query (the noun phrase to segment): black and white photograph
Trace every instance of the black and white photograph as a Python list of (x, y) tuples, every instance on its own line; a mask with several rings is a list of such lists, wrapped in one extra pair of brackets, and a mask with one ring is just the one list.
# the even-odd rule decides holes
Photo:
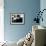
[(11, 24), (24, 24), (24, 14), (20, 14), (12, 13), (11, 16)]

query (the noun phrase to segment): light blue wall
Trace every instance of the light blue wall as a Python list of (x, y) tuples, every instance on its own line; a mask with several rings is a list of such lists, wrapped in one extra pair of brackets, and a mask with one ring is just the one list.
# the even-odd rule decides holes
[[(5, 39), (5, 40), (12, 41), (16, 41), (25, 36), (25, 34), (27, 34), (30, 30), (31, 32), (32, 26), (32, 24), (34, 24), (33, 20), (35, 16), (36, 18), (36, 16), (35, 12), (39, 10), (37, 9), (40, 9), (40, 1), (38, 0), (4, 0), (4, 6), (5, 4), (4, 9), (4, 26), (5, 30), (4, 28), (5, 33), (4, 31)], [(25, 24), (23, 25), (11, 25), (10, 22), (10, 14), (11, 12), (16, 13), (17, 12), (21, 12), (19, 13), (23, 12), (25, 15)]]
[[(43, 16), (43, 23), (41, 20), (40, 25), (41, 25), (46, 27), (46, 10), (43, 12), (42, 18)], [(40, 3), (40, 10), (43, 11), (41, 10), (46, 9), (46, 4), (46, 0), (41, 0)]]
[[(40, 21), (40, 25), (44, 26), (45, 28), (46, 26), (46, 11), (45, 11), (42, 16), (43, 17), (43, 21), (44, 22)], [(46, 0), (41, 0), (40, 3), (40, 10), (46, 9)], [(46, 40), (46, 36), (45, 34), (45, 38)], [(45, 39), (45, 43), (46, 45), (46, 41)]]

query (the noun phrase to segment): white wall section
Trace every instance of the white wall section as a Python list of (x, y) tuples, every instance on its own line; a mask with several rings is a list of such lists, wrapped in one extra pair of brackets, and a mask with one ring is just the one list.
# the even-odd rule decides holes
[(0, 42), (3, 42), (4, 40), (4, 0), (0, 0)]

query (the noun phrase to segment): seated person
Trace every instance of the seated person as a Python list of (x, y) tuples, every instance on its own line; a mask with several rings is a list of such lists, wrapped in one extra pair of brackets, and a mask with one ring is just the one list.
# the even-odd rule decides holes
[(19, 15), (15, 16), (13, 19), (12, 17), (12, 22), (18, 23), (19, 21), (19, 23), (22, 22), (22, 17), (19, 16), (21, 15)]

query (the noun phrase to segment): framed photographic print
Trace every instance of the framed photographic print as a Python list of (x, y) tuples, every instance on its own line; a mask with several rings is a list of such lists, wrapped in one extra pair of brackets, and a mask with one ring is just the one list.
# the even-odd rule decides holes
[(10, 18), (11, 18), (11, 22), (9, 23), (14, 24), (24, 24), (24, 14), (22, 13), (20, 14), (14, 13), (9, 14), (11, 15)]

